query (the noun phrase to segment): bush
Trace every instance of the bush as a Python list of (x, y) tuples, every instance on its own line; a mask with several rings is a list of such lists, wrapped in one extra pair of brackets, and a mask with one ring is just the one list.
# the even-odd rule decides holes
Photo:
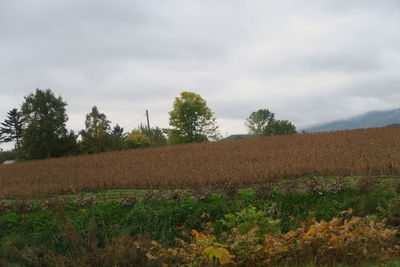
[(399, 227), (400, 227), (400, 196), (396, 196), (398, 197), (393, 198), (388, 202), (386, 207), (383, 209), (381, 209), (381, 214), (387, 219), (387, 223), (392, 226)]
[(279, 220), (274, 220), (266, 216), (268, 215), (263, 211), (258, 210), (254, 207), (250, 207), (242, 210), (233, 214), (229, 214), (225, 215), (224, 219), (220, 220), (220, 223), (228, 229), (233, 229), (239, 233), (245, 234), (256, 227), (258, 227), (258, 233), (262, 235), (266, 233), (279, 233), (280, 231), (279, 224)]
[(329, 221), (317, 221), (313, 218), (303, 222), (301, 227), (285, 234), (273, 233), (262, 236), (256, 234), (257, 226), (246, 233), (241, 233), (233, 229), (231, 232), (215, 236), (210, 234), (213, 229), (203, 232), (192, 231), (192, 238), (188, 243), (180, 239), (181, 247), (173, 249), (161, 249), (158, 258), (169, 260), (173, 258), (183, 264), (193, 263), (203, 266), (210, 266), (217, 263), (222, 264), (235, 263), (241, 266), (269, 265), (296, 265), (311, 264), (332, 266), (339, 264), (357, 265), (367, 262), (383, 262), (399, 258), (400, 248), (395, 237), (396, 231), (386, 227), (384, 223), (370, 220), (368, 224), (359, 217), (352, 217), (350, 211), (341, 212), (340, 216)]

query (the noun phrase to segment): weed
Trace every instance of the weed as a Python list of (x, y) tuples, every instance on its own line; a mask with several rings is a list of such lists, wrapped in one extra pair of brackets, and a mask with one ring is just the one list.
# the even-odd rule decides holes
[(400, 227), (400, 196), (396, 196), (398, 197), (393, 198), (387, 203), (386, 207), (382, 210), (380, 210), (384, 212), (383, 213), (382, 215), (387, 219), (387, 223), (390, 225), (397, 227)]
[(256, 185), (255, 190), (256, 195), (260, 198), (270, 198), (273, 194), (273, 181), (266, 179), (265, 179), (261, 181)]
[(297, 193), (300, 187), (298, 182), (296, 181), (291, 181), (284, 183), (279, 190), (280, 194), (285, 195), (292, 194)]
[(348, 183), (344, 176), (340, 176), (342, 177), (339, 177), (333, 182), (328, 185), (328, 190), (329, 190), (334, 193), (338, 193), (342, 192), (348, 187)]
[(25, 214), (30, 212), (34, 210), (35, 206), (35, 204), (33, 201), (23, 198), (15, 201), (14, 205), (14, 209), (16, 213), (18, 213)]
[(7, 213), (8, 212), (10, 208), (10, 204), (8, 203), (4, 200), (0, 200), (0, 216)]
[(326, 188), (323, 180), (321, 177), (317, 177), (316, 176), (308, 178), (305, 182), (306, 190), (307, 193), (316, 195), (314, 194), (322, 195), (324, 192)]
[(376, 185), (377, 183), (376, 179), (370, 178), (362, 178), (358, 179), (356, 184), (356, 188), (361, 191), (366, 192)]

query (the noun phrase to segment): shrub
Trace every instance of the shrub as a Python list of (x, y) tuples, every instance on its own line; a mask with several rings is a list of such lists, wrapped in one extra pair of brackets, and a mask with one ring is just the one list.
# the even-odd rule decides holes
[(395, 192), (400, 195), (400, 181), (397, 181), (395, 187)]
[(396, 196), (398, 197), (393, 198), (388, 202), (386, 207), (383, 209), (381, 209), (381, 213), (386, 219), (387, 217), (387, 222), (388, 224), (393, 226), (400, 227), (400, 196)]
[(357, 265), (367, 262), (383, 262), (399, 258), (400, 248), (395, 237), (396, 231), (386, 227), (384, 223), (371, 220), (367, 223), (359, 217), (352, 217), (350, 211), (341, 212), (340, 216), (329, 221), (317, 221), (313, 218), (303, 222), (301, 227), (285, 234), (270, 233), (263, 236), (257, 235), (258, 227), (254, 228), (246, 233), (241, 233), (234, 230), (228, 233), (224, 233), (219, 236), (213, 236), (210, 229), (203, 232), (192, 231), (192, 239), (188, 242), (179, 239), (181, 247), (173, 249), (162, 249), (158, 255), (159, 258), (169, 259), (173, 257), (181, 263), (195, 263), (204, 266), (210, 266), (217, 263), (222, 264), (235, 263), (242, 266), (269, 265), (296, 265), (311, 264), (332, 266), (339, 264)]
[(228, 229), (233, 229), (239, 233), (245, 234), (256, 227), (258, 228), (257, 232), (261, 235), (267, 233), (279, 233), (280, 231), (279, 224), (279, 220), (274, 220), (268, 217), (266, 213), (263, 211), (258, 210), (254, 207), (250, 207), (242, 210), (233, 214), (227, 214), (224, 218), (220, 220), (220, 223)]

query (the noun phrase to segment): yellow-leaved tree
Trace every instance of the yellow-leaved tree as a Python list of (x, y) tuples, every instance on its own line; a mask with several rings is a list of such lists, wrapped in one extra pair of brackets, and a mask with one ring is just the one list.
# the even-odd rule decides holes
[(173, 106), (173, 110), (169, 114), (170, 118), (169, 123), (172, 128), (166, 130), (169, 138), (169, 142), (173, 144), (198, 142), (202, 142), (210, 140), (219, 140), (220, 135), (214, 114), (208, 106), (205, 100), (198, 94), (191, 92), (181, 92), (180, 97), (176, 97)]

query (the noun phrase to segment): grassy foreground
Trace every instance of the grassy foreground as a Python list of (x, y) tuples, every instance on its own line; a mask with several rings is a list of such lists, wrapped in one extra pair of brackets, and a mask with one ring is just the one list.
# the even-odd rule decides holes
[(202, 189), (197, 191), (179, 190), (171, 191), (125, 191), (120, 194), (89, 194), (50, 199), (24, 199), (0, 201), (0, 266), (161, 266), (166, 263), (170, 266), (196, 266), (233, 265), (245, 266), (266, 265), (288, 266), (292, 265), (327, 266), (337, 265), (344, 266), (384, 264), (388, 266), (399, 266), (400, 250), (400, 240), (397, 231), (400, 225), (400, 189), (397, 178), (375, 179), (328, 179), (311, 178), (303, 180), (294, 180), (275, 183), (266, 181), (252, 188), (240, 190), (226, 183), (219, 191)]

